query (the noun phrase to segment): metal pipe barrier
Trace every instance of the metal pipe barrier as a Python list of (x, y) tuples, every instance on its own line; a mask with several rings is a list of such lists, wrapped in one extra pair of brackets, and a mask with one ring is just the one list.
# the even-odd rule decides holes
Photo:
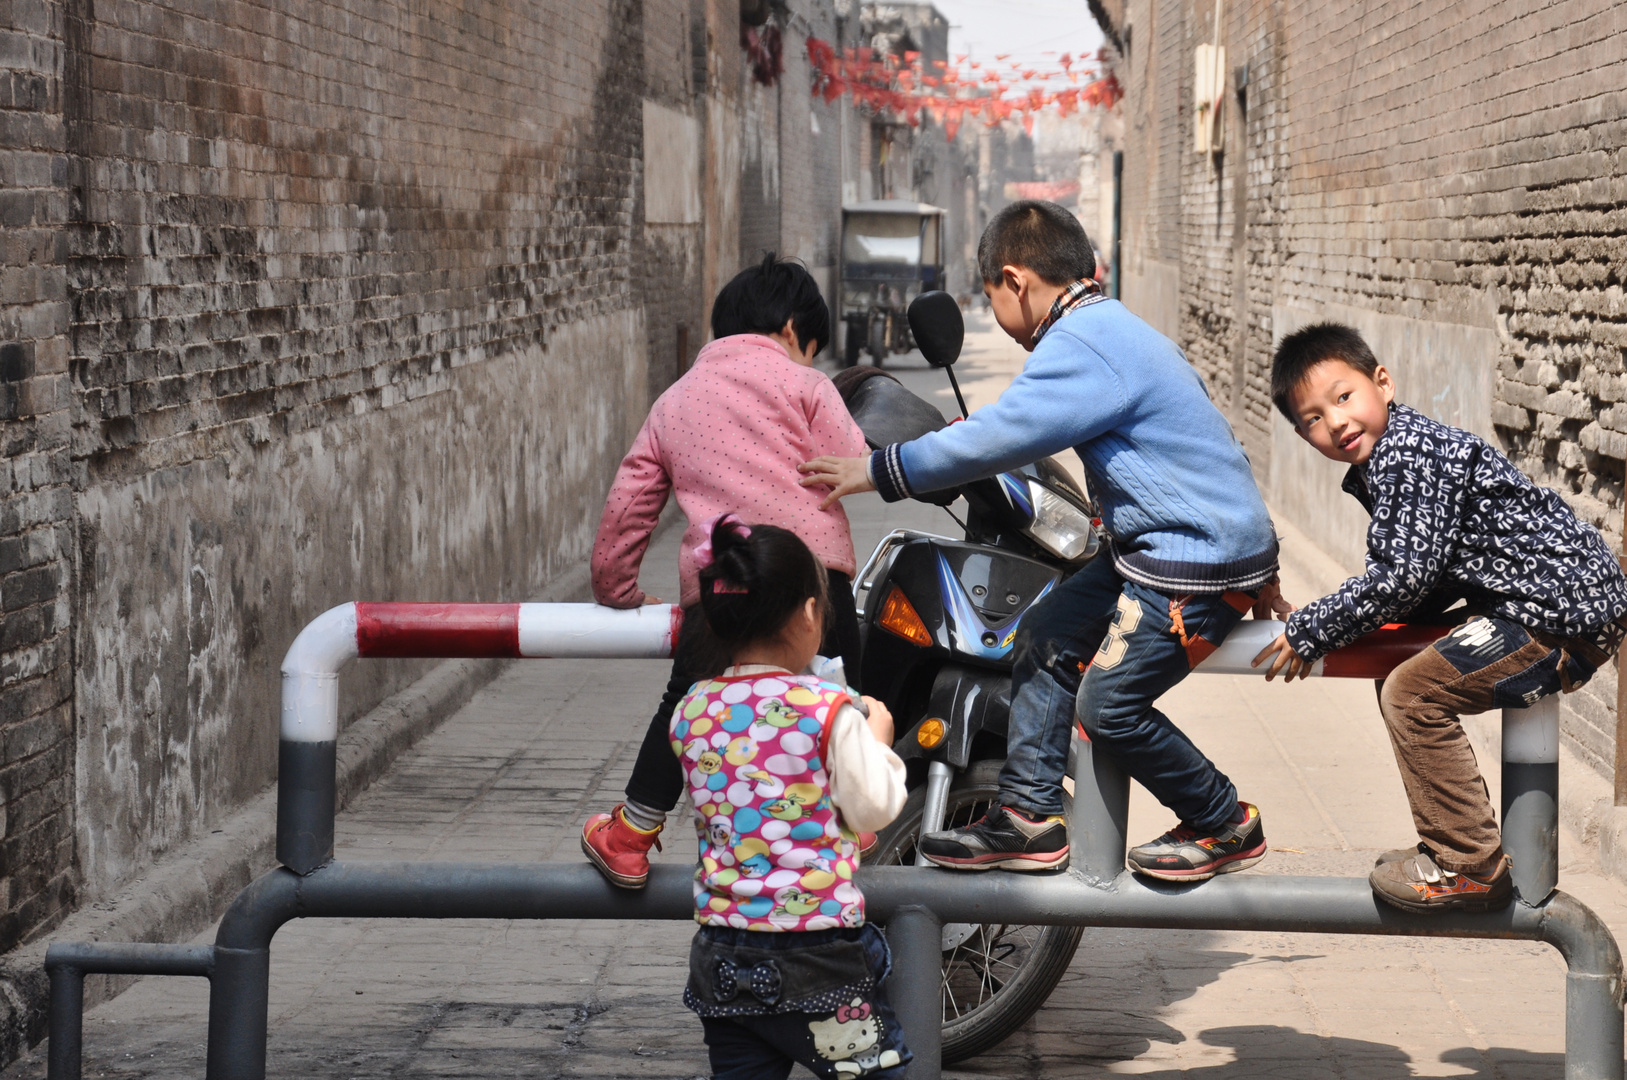
[[(911, 1080), (937, 1080), (941, 1070), (941, 930), (944, 922), (1009, 922), (1065, 925), (1522, 939), (1552, 943), (1566, 960), (1566, 1080), (1623, 1080), (1622, 959), (1608, 928), (1585, 906), (1557, 890), (1557, 702), (1551, 699), (1531, 709), (1504, 712), (1503, 841), (1514, 861), (1518, 901), (1503, 912), (1417, 916), (1376, 902), (1365, 879), (1241, 876), (1185, 886), (1143, 881), (1125, 871), (1129, 780), (1084, 740), (1075, 758), (1072, 869), (1051, 875), (961, 874), (918, 866), (861, 869), (868, 911), (887, 928), (895, 959), (894, 1005), (915, 1058)], [(642, 893), (616, 889), (586, 864), (333, 863), (337, 673), (357, 656), (654, 658), (669, 656), (681, 616), (666, 604), (621, 612), (586, 604), (354, 604), (331, 609), (301, 632), (284, 661), (278, 809), (278, 869), (248, 885), (222, 919), (207, 971), (151, 968), (151, 973), (207, 974), (211, 979), (207, 1077), (211, 1080), (261, 1080), (265, 1077), (271, 940), (281, 925), (294, 918), (691, 919), (692, 873), (683, 867), (655, 867)], [(1317, 663), (1313, 675), (1379, 679), (1444, 632), (1444, 627), (1387, 627)], [(1248, 662), (1283, 629), (1279, 622), (1244, 622), (1197, 670), (1210, 673), (1259, 674)], [(59, 1070), (53, 1044), (50, 1080), (78, 1076), (78, 985), (64, 967), (63, 995), (74, 992), (73, 1072)]]
[(56, 943), (49, 946), (44, 963), (50, 983), (50, 1005), (48, 1021), (48, 1076), (53, 1080), (80, 1080), (82, 1064), (83, 1006), (83, 983), (85, 974), (135, 975), (213, 976), (215, 950), (213, 946), (137, 943), (90, 943)]

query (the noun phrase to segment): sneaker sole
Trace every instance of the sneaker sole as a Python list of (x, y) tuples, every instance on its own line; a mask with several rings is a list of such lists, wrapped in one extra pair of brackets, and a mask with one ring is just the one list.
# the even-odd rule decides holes
[(949, 869), (978, 871), (998, 869), (1028, 871), (1063, 869), (1067, 866), (1069, 851), (1065, 848), (1058, 852), (1039, 856), (1016, 856), (1001, 854), (992, 854), (964, 859), (944, 856), (936, 856), (923, 852), (926, 859), (935, 865)]
[(1132, 863), (1128, 864), (1133, 873), (1161, 880), (1176, 882), (1199, 882), (1208, 880), (1220, 874), (1232, 873), (1245, 870), (1261, 862), (1268, 852), (1268, 845), (1263, 842), (1256, 848), (1217, 860), (1205, 866), (1182, 870), (1171, 870), (1143, 868)]
[(1415, 913), (1431, 914), (1453, 912), (1467, 912), (1471, 913), (1495, 911), (1508, 907), (1515, 898), (1511, 895), (1500, 900), (1481, 899), (1470, 901), (1461, 901), (1455, 900), (1430, 902), (1426, 901), (1410, 901), (1373, 888), (1373, 896), (1399, 910)]
[(582, 837), (581, 842), (582, 851), (601, 873), (613, 884), (624, 889), (635, 890), (644, 888), (647, 883), (648, 874), (636, 877), (620, 874), (610, 868), (596, 850)]

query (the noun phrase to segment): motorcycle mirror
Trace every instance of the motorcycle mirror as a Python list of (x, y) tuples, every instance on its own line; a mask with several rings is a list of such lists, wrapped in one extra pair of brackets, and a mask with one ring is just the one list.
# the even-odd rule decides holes
[(915, 341), (928, 363), (934, 367), (949, 368), (957, 361), (964, 343), (964, 323), (958, 303), (948, 292), (939, 290), (922, 293), (908, 306), (908, 322)]

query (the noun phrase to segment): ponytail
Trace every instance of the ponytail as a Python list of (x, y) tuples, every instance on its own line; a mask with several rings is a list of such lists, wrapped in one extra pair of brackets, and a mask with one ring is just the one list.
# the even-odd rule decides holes
[(715, 639), (730, 651), (776, 638), (794, 614), (811, 598), (817, 599), (823, 616), (829, 618), (828, 577), (820, 563), (800, 538), (791, 531), (771, 525), (748, 526), (730, 513), (712, 521), (709, 538), (696, 553), (702, 563), (699, 575), (701, 607)]

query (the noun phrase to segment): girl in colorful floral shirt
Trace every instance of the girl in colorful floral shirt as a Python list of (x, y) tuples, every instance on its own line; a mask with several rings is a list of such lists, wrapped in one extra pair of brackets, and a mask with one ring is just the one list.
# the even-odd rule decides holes
[(881, 702), (864, 697), (867, 714), (855, 706), (846, 687), (806, 674), (824, 635), (829, 610), (827, 573), (795, 533), (769, 525), (747, 526), (729, 514), (713, 524), (708, 542), (698, 549), (700, 604), (709, 632), (732, 662), (719, 677), (697, 681), (672, 714), (669, 732), (695, 807), (700, 854), (695, 879), (696, 918), (702, 927), (693, 943), (685, 1004), (701, 1017), (715, 1080), (783, 1080), (797, 1062), (821, 1077), (900, 1077), (910, 1057), (883, 989), (891, 962), (884, 937), (865, 921), (864, 899), (853, 877), (860, 863), (856, 829), (879, 830), (895, 817), (905, 801), (904, 766), (890, 748), (893, 721)]

